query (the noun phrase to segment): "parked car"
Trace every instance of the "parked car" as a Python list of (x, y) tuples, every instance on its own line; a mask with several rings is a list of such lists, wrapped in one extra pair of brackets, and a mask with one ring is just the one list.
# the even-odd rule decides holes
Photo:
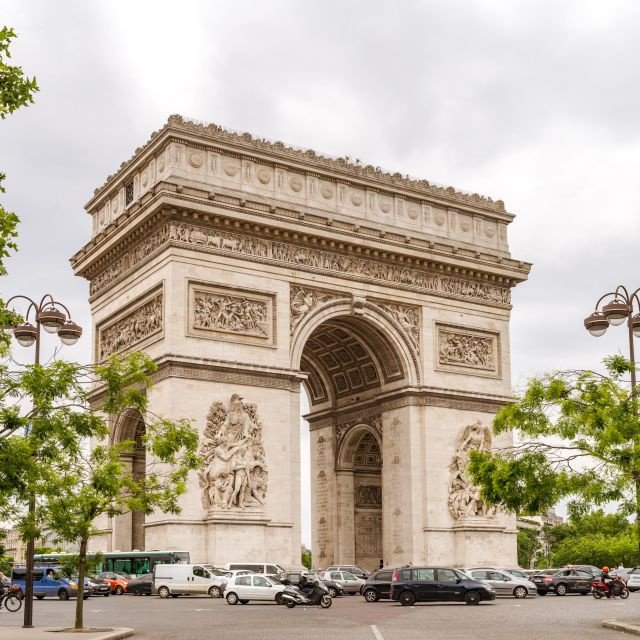
[(229, 570), (224, 572), (224, 576), (226, 580), (226, 584), (222, 586), (222, 591), (224, 595), (225, 586), (238, 576), (249, 575), (253, 575), (256, 573), (250, 570), (249, 570)]
[(155, 564), (153, 571), (153, 588), (161, 598), (176, 597), (183, 595), (208, 595), (215, 598), (221, 597), (227, 580), (226, 576), (213, 575), (204, 565), (180, 564)]
[(294, 586), (298, 586), (303, 575), (309, 580), (320, 580), (327, 588), (332, 599), (343, 594), (343, 590), (341, 585), (334, 581), (325, 579), (319, 574), (316, 572), (298, 571), (290, 571), (279, 574), (278, 579), (284, 584), (289, 584)]
[[(42, 599), (46, 597), (56, 597), (62, 600), (67, 600), (71, 597), (77, 597), (77, 583), (61, 576), (52, 567), (35, 567), (33, 573), (33, 590), (34, 596), (38, 599)], [(24, 594), (26, 581), (26, 566), (18, 565), (12, 568), (11, 582), (12, 586), (17, 586)], [(84, 600), (90, 596), (90, 592), (84, 593)]]
[[(111, 587), (108, 581), (93, 575), (86, 578), (84, 582), (86, 592), (87, 590), (91, 595), (108, 597), (111, 593)], [(72, 579), (77, 583), (78, 581), (77, 576)]]
[(327, 567), (326, 571), (336, 571), (347, 572), (352, 574), (361, 579), (366, 580), (370, 574), (366, 571), (355, 565), (335, 565)]
[[(469, 570), (477, 570), (481, 569), (496, 570), (506, 573), (518, 578), (523, 578), (528, 579), (528, 575), (529, 576), (537, 572), (537, 570), (532, 570), (530, 571), (517, 568), (508, 568), (497, 566), (476, 566)], [(467, 569), (463, 570), (467, 571)]]
[(578, 569), (568, 568), (546, 570), (532, 576), (531, 580), (536, 586), (538, 594), (543, 596), (550, 592), (554, 592), (559, 596), (563, 596), (569, 593), (579, 593), (585, 595), (591, 592), (591, 584), (594, 578), (592, 573)]
[(626, 583), (628, 588), (630, 592), (634, 592), (640, 590), (640, 567), (636, 567), (629, 570), (628, 578)]
[(126, 592), (129, 579), (120, 574), (113, 572), (102, 572), (97, 576), (108, 581), (110, 586), (112, 594), (120, 595)]
[(242, 604), (246, 604), (252, 600), (263, 601), (272, 601), (280, 604), (280, 595), (286, 588), (286, 586), (274, 579), (264, 575), (252, 574), (247, 575), (238, 575), (227, 583), (225, 593), (225, 597), (229, 605), (235, 605), (239, 602)]
[(404, 606), (409, 606), (417, 602), (451, 601), (464, 602), (468, 605), (476, 605), (483, 601), (496, 600), (496, 591), (488, 584), (472, 579), (461, 571), (448, 567), (404, 567), (394, 570), (392, 580), (391, 599), (399, 602)]
[(349, 572), (335, 570), (337, 571), (327, 571), (321, 574), (323, 580), (332, 580), (346, 593), (353, 595), (360, 593), (365, 584), (365, 580), (357, 577), (353, 574)]
[(286, 570), (276, 563), (256, 563), (247, 562), (243, 563), (227, 563), (224, 568), (227, 570), (248, 570), (254, 573), (263, 575), (276, 576), (285, 571)]
[(381, 569), (369, 575), (362, 590), (362, 594), (367, 602), (376, 602), (381, 599), (391, 599), (391, 590), (394, 567)]
[(495, 591), (497, 596), (512, 596), (519, 599), (525, 598), (529, 595), (537, 595), (537, 586), (528, 579), (517, 577), (507, 572), (494, 569), (465, 569), (464, 572), (473, 579), (485, 582), (491, 586)]
[(127, 585), (127, 591), (137, 596), (142, 595), (151, 595), (153, 592), (153, 573), (146, 573), (131, 579)]
[[(590, 573), (594, 576), (598, 576), (602, 573), (602, 569), (594, 565), (565, 565), (562, 569), (575, 569), (583, 571)], [(614, 573), (614, 570), (611, 571)]]

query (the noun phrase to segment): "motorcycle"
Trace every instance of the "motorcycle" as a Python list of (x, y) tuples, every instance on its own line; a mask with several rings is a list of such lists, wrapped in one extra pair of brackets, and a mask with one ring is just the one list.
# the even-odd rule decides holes
[(332, 599), (326, 586), (317, 581), (310, 592), (306, 595), (302, 590), (291, 587), (288, 587), (281, 593), (280, 598), (281, 602), (285, 604), (288, 608), (293, 608), (297, 605), (310, 606), (319, 606), (323, 608), (329, 608), (332, 604)]
[(619, 597), (622, 599), (627, 599), (630, 593), (627, 587), (623, 581), (619, 579), (614, 579), (610, 585), (606, 585), (599, 581), (592, 582), (592, 594), (595, 599), (600, 599), (604, 597), (611, 598)]

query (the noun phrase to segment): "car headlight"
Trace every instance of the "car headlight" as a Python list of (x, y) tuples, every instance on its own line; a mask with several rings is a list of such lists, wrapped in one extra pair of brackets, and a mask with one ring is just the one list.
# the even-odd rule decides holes
[(496, 590), (490, 585), (486, 585), (487, 590), (491, 592), (493, 592)]
[(70, 587), (75, 588), (77, 587), (77, 584), (75, 582), (71, 581), (70, 580), (69, 585)]

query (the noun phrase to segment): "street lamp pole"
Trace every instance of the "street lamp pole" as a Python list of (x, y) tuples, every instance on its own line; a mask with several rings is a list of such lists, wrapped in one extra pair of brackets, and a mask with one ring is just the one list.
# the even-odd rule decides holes
[[(595, 306), (594, 312), (584, 320), (585, 327), (592, 336), (599, 337), (604, 335), (609, 326), (620, 326), (627, 320), (629, 348), (629, 360), (631, 364), (631, 398), (632, 406), (637, 414), (637, 385), (634, 337), (640, 338), (640, 287), (630, 294), (628, 289), (622, 285), (618, 285), (614, 291), (607, 293), (600, 297)], [(636, 495), (636, 526), (638, 530), (638, 547), (640, 552), (640, 469), (634, 469), (634, 476)], [(639, 444), (640, 433), (634, 439), (634, 454)], [(609, 301), (600, 308), (600, 306), (605, 300)]]
[[(41, 328), (50, 333), (56, 333), (63, 344), (71, 346), (76, 343), (82, 333), (81, 327), (72, 321), (69, 311), (66, 306), (54, 299), (50, 294), (46, 294), (39, 303), (24, 295), (16, 295), (7, 300), (6, 306), (17, 299), (27, 302), (28, 306), (23, 323), (13, 326), (13, 334), (20, 345), (26, 347), (35, 346), (34, 363), (36, 367), (40, 364)], [(35, 541), (32, 534), (27, 541), (26, 556), (25, 604), (23, 628), (33, 628), (33, 574)], [(35, 491), (31, 490), (29, 498), (28, 509), (29, 521), (35, 521), (36, 499)], [(33, 311), (35, 325), (28, 321)]]

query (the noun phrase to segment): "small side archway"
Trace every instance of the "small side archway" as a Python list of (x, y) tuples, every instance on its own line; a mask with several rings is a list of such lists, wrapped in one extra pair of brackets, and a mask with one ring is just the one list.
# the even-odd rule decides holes
[[(146, 471), (146, 451), (142, 441), (145, 433), (145, 423), (142, 414), (136, 409), (128, 408), (121, 413), (115, 423), (112, 433), (111, 439), (114, 444), (130, 441), (135, 442), (135, 447), (132, 452), (122, 454), (120, 458), (123, 465), (132, 472), (133, 476), (137, 478), (144, 476)], [(145, 515), (143, 511), (133, 511), (115, 517), (113, 524), (113, 541), (114, 549), (124, 551), (139, 550), (145, 550)]]

